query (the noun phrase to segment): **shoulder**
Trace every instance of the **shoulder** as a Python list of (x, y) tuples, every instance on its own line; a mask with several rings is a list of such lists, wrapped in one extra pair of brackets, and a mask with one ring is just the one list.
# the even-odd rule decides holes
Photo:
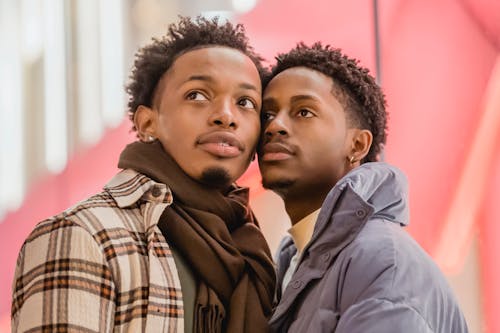
[[(362, 265), (367, 265), (376, 271), (376, 268), (393, 267), (398, 273), (398, 275), (405, 274), (408, 280), (411, 281), (424, 276), (435, 275), (443, 276), (439, 269), (430, 256), (407, 231), (406, 229), (397, 223), (378, 218), (368, 221), (368, 222), (353, 242), (350, 255), (356, 258), (356, 262)], [(415, 273), (421, 272), (413, 276), (412, 272)]]
[(352, 265), (351, 269), (359, 269), (365, 272), (373, 272), (376, 274), (383, 270), (397, 266), (398, 255), (395, 241), (395, 237), (391, 229), (394, 227), (401, 228), (393, 223), (378, 219), (374, 220), (369, 220), (356, 237), (344, 250), (342, 255), (345, 260), (349, 260)]
[(397, 243), (402, 241), (400, 232), (404, 232), (399, 225), (380, 219), (368, 220), (368, 222), (353, 241), (341, 252), (335, 265), (343, 277), (341, 282), (343, 291), (342, 298), (345, 306), (358, 302), (359, 300), (372, 298), (399, 299), (398, 293), (404, 292), (398, 285), (401, 281), (400, 277), (402, 265), (408, 265), (404, 253), (408, 250), (399, 248)]
[(99, 245), (109, 238), (107, 233), (116, 228), (123, 228), (125, 225), (126, 214), (131, 214), (121, 210), (117, 205), (115, 201), (109, 193), (103, 191), (88, 198), (80, 202), (60, 213), (38, 223), (26, 239), (22, 247), (22, 251), (28, 251), (30, 248), (34, 250), (54, 246), (53, 242), (58, 242), (57, 252), (63, 249), (61, 244), (68, 243), (65, 246), (69, 249), (78, 247), (78, 245), (93, 243)]
[[(50, 258), (54, 259), (86, 257), (95, 261), (101, 262), (102, 255), (97, 236), (99, 232), (93, 231), (90, 223), (86, 223), (90, 216), (85, 212), (89, 209), (76, 204), (74, 208), (42, 221), (37, 224), (23, 243), (18, 260), (23, 260), (23, 267), (42, 265)], [(86, 205), (86, 202), (81, 205)]]
[(51, 226), (54, 228), (69, 226), (78, 226), (85, 230), (93, 236), (97, 236), (105, 230), (111, 230), (115, 228), (130, 228), (131, 223), (124, 225), (129, 215), (133, 215), (133, 209), (138, 207), (129, 207), (125, 208), (119, 207), (117, 203), (111, 195), (106, 191), (102, 191), (75, 205), (48, 220), (41, 223), (41, 225)]
[(170, 190), (166, 185), (155, 182), (146, 176), (130, 169), (126, 169), (115, 175), (104, 187), (102, 191), (80, 202), (61, 213), (55, 216), (50, 220), (54, 221), (65, 220), (81, 227), (94, 235), (98, 234), (106, 230), (110, 230), (121, 229), (133, 232), (144, 232), (145, 227), (142, 220), (144, 219), (143, 205), (147, 203), (160, 204), (170, 204), (172, 201), (172, 195)]
[(345, 248), (339, 259), (339, 264), (345, 276), (343, 287), (345, 304), (351, 304), (372, 298), (377, 299), (383, 299), (394, 303), (402, 302), (415, 309), (423, 309), (424, 304), (435, 302), (440, 298), (442, 303), (455, 303), (454, 298), (444, 276), (432, 259), (404, 229), (397, 224), (380, 219), (370, 220), (353, 242)]

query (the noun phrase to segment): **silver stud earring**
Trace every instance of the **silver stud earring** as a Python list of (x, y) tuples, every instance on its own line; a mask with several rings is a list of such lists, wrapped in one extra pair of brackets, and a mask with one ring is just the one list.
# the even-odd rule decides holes
[(142, 139), (141, 140), (142, 142), (149, 143), (153, 142), (155, 139), (155, 137), (151, 135), (145, 134), (144, 134)]

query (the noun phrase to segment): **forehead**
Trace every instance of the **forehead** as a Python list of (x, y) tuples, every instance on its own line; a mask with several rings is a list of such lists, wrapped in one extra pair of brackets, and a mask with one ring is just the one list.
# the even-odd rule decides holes
[(333, 97), (332, 93), (333, 87), (333, 80), (328, 76), (318, 71), (304, 67), (293, 67), (282, 72), (275, 76), (269, 83), (264, 92), (264, 97), (277, 97), (277, 95), (284, 97), (295, 95), (317, 95), (324, 98)]
[(210, 46), (197, 49), (191, 50), (179, 56), (174, 62), (167, 72), (170, 76), (199, 75), (223, 76), (232, 74), (235, 79), (246, 80), (260, 81), (260, 77), (257, 68), (251, 59), (246, 55), (240, 51), (232, 48), (220, 46)]

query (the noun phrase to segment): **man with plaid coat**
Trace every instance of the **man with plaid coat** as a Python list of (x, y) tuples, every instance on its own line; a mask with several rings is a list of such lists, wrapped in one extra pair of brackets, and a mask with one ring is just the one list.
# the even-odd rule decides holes
[(12, 314), (12, 330), (18, 332), (267, 332), (275, 282), (274, 269), (267, 244), (248, 205), (248, 189), (233, 184), (246, 170), (254, 155), (260, 130), (262, 60), (249, 45), (242, 26), (199, 18), (182, 18), (178, 24), (171, 25), (166, 36), (139, 50), (127, 90), (130, 96), (129, 113), (139, 140), (127, 146), (122, 152), (118, 166), (122, 169), (99, 193), (67, 210), (38, 224), (22, 246), (18, 259), (13, 287)]

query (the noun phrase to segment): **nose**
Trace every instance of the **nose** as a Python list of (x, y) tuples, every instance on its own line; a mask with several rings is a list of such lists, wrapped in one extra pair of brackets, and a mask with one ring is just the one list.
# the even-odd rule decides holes
[(238, 127), (236, 118), (235, 113), (235, 106), (232, 105), (230, 101), (222, 101), (220, 104), (216, 105), (214, 110), (211, 114), (209, 118), (209, 124), (219, 126), (225, 128), (231, 128), (235, 129)]
[(274, 118), (268, 121), (268, 122), (265, 126), (264, 135), (269, 139), (275, 136), (286, 136), (289, 134), (289, 130), (286, 123), (283, 115), (277, 114)]

